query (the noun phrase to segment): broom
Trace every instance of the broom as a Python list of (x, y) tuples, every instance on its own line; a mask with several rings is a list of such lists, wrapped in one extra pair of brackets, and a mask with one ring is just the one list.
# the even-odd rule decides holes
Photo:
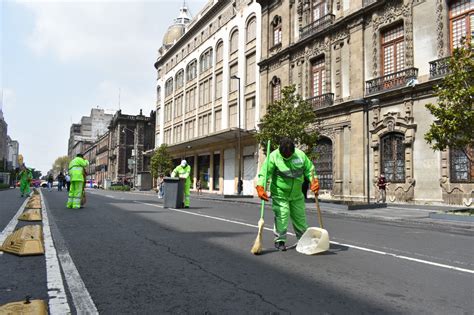
[[(261, 200), (260, 218), (258, 222), (258, 233), (253, 246), (251, 249), (251, 253), (255, 255), (261, 254), (262, 250), (262, 237), (264, 225), (264, 212), (265, 200)], [(270, 139), (267, 143), (267, 147), (265, 165), (267, 166), (266, 170), (268, 171), (268, 161), (270, 153)], [(267, 178), (267, 172), (265, 172), (264, 179), (264, 189), (266, 192)]]

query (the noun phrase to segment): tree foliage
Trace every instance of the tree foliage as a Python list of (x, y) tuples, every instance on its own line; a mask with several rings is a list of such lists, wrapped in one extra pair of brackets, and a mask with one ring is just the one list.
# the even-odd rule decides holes
[[(449, 73), (435, 89), (438, 100), (438, 104), (426, 104), (427, 108), (435, 118), (435, 122), (430, 125), (430, 128), (425, 135), (425, 140), (431, 145), (434, 150), (445, 150), (447, 147), (461, 149), (467, 153), (466, 148), (474, 144), (474, 63), (473, 46), (471, 42), (467, 41), (460, 47), (455, 49), (448, 63)], [(468, 155), (472, 162), (473, 157)]]
[(53, 172), (56, 173), (67, 171), (68, 169), (69, 164), (70, 160), (68, 156), (60, 156), (62, 157), (58, 157), (54, 162), (52, 168)]
[(170, 174), (173, 169), (173, 165), (171, 156), (168, 151), (168, 148), (166, 144), (162, 144), (154, 153), (151, 159), (151, 163), (150, 167), (153, 178), (157, 178), (161, 174), (165, 175)]
[(261, 122), (260, 131), (256, 136), (258, 142), (265, 148), (267, 140), (271, 140), (272, 150), (276, 149), (280, 140), (284, 137), (288, 137), (294, 140), (297, 145), (301, 147), (311, 157), (315, 154), (313, 149), (319, 136), (314, 124), (316, 119), (316, 115), (310, 103), (304, 100), (300, 95), (296, 93), (296, 87), (293, 85), (282, 88), (282, 98), (268, 105), (267, 112)]

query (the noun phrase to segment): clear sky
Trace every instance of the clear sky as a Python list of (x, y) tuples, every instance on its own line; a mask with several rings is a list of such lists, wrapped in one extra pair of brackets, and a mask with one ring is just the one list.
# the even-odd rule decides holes
[[(28, 1), (0, 0), (0, 60), (0, 83), (3, 93), (2, 107), (10, 137), (20, 142), (20, 152), (24, 157), (26, 165), (41, 170), (45, 175), (57, 157), (67, 154), (67, 146), (70, 124), (79, 122), (81, 117), (90, 114), (91, 108), (97, 107), (114, 110), (118, 109), (119, 91), (122, 112), (129, 114), (138, 114), (141, 108), (146, 115), (155, 107), (156, 72), (153, 65), (157, 57), (157, 50), (161, 46), (164, 33), (178, 15), (183, 0), (32, 0)], [(194, 17), (203, 7), (207, 0), (185, 0), (190, 12)]]

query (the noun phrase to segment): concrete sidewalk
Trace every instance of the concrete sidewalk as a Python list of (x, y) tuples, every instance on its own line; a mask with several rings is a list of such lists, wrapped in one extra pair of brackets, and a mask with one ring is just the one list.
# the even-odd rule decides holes
[[(396, 222), (406, 222), (422, 224), (441, 225), (465, 229), (470, 229), (474, 230), (474, 222), (470, 221), (458, 221), (459, 216), (448, 216), (444, 218), (438, 218), (430, 217), (430, 214), (440, 214), (453, 209), (466, 209), (466, 207), (438, 205), (424, 205), (402, 204), (388, 203), (386, 208), (348, 210), (347, 205), (339, 204), (320, 200), (320, 205), (321, 211), (325, 214), (352, 217), (352, 218), (369, 219)], [(192, 208), (192, 200), (210, 200), (214, 201), (253, 204), (257, 206), (260, 204), (260, 199), (256, 197), (243, 197), (204, 193), (199, 195), (195, 192), (191, 192), (191, 210)], [(316, 208), (314, 198), (306, 199), (306, 207), (308, 212), (316, 212)], [(156, 191), (135, 191), (130, 193), (145, 194), (156, 194)], [(267, 204), (270, 208), (271, 201)], [(470, 219), (474, 218), (471, 215)]]

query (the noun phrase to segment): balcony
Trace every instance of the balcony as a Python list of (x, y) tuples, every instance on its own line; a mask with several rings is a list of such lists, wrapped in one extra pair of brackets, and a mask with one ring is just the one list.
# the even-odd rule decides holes
[(363, 0), (363, 7), (369, 6), (370, 5), (378, 1), (376, 0)]
[(306, 101), (310, 103), (312, 106), (314, 110), (316, 110), (327, 107), (332, 106), (334, 102), (334, 93), (328, 93), (316, 96), (307, 99)]
[(319, 32), (325, 28), (333, 24), (335, 17), (336, 16), (332, 14), (328, 14), (323, 17), (300, 29), (300, 39), (303, 39), (312, 35)]
[(430, 68), (430, 79), (433, 79), (445, 76), (449, 73), (449, 61), (450, 57), (446, 57), (439, 59), (429, 62)]
[(416, 79), (418, 75), (418, 68), (409, 68), (404, 70), (393, 73), (380, 77), (367, 81), (366, 82), (366, 95), (382, 92), (406, 86), (412, 79)]

